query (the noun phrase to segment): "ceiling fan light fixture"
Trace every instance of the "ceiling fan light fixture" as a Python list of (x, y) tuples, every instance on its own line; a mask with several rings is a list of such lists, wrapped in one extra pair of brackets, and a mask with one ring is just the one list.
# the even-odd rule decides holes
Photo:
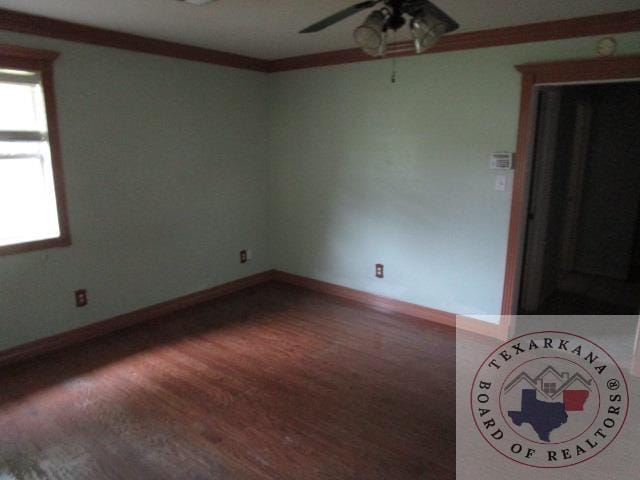
[(355, 29), (353, 35), (356, 42), (367, 54), (374, 56), (381, 56), (386, 48), (385, 33), (384, 29), (386, 21), (386, 17), (382, 11), (377, 10), (370, 14), (367, 18), (364, 23)]
[(416, 53), (420, 54), (437, 43), (444, 34), (452, 32), (458, 29), (460, 25), (446, 13), (429, 0), (365, 0), (343, 9), (300, 31), (303, 34), (319, 32), (358, 13), (376, 6), (383, 4), (382, 8), (373, 11), (366, 19), (364, 23), (354, 30), (353, 35), (356, 44), (366, 53), (374, 57), (383, 57), (386, 53), (403, 54), (408, 53), (404, 43), (387, 45), (387, 35), (389, 30), (396, 32), (402, 28), (407, 22), (407, 18), (411, 19), (409, 25)]
[(417, 16), (411, 20), (411, 31), (414, 42), (416, 53), (420, 54), (432, 47), (437, 43), (447, 30), (447, 26), (445, 23), (434, 17), (429, 15)]
[(370, 56), (379, 58), (384, 57), (387, 50), (387, 35), (385, 31), (382, 37), (382, 41), (377, 48), (362, 48), (363, 51)]

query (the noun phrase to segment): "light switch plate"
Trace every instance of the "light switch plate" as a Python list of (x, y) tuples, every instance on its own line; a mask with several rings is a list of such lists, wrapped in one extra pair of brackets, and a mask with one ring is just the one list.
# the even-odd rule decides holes
[(496, 176), (495, 185), (495, 190), (498, 191), (505, 191), (506, 189), (507, 183), (507, 179), (506, 175), (498, 175)]

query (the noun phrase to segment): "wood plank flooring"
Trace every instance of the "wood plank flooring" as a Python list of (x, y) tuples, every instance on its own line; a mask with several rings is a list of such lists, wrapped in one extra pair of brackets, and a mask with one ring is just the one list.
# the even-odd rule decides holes
[(380, 313), (353, 303), (275, 283), (249, 289), (203, 306), (0, 370), (0, 479), (269, 479), (280, 480), (455, 479), (455, 332), (452, 328), (391, 314)]

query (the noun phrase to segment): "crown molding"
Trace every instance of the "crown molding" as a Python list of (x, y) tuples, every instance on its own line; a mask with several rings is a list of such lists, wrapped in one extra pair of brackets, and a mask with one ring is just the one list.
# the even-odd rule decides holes
[(602, 81), (616, 79), (640, 79), (640, 55), (631, 55), (629, 56), (616, 56), (588, 59), (582, 59), (537, 63), (517, 65), (515, 68), (523, 75), (530, 75), (535, 84), (571, 83), (577, 81), (583, 82), (594, 81)]
[[(264, 60), (220, 51), (161, 40), (29, 14), (0, 9), (0, 30), (4, 30), (103, 46), (255, 71), (273, 73), (308, 68), (376, 60), (356, 48), (271, 60)], [(640, 9), (624, 12), (529, 24), (517, 26), (446, 35), (436, 46), (429, 50), (427, 54), (574, 38), (640, 31)], [(386, 58), (415, 55), (411, 42), (397, 42), (390, 47), (394, 52)]]
[(59, 52), (50, 50), (26, 48), (24, 47), (0, 45), (0, 57), (10, 57), (30, 61), (53, 61), (59, 56)]
[[(640, 31), (640, 9), (624, 12), (529, 24), (518, 26), (446, 35), (435, 46), (424, 54), (429, 54), (483, 48), (583, 37)], [(363, 53), (359, 48), (286, 58), (269, 62), (268, 72), (277, 72), (332, 65), (378, 60)], [(411, 41), (392, 43), (390, 49), (396, 51), (386, 58), (416, 55)]]
[(34, 15), (22, 13), (4, 9), (0, 9), (0, 30), (4, 30), (71, 41), (115, 48), (218, 65), (263, 72), (267, 71), (268, 61), (224, 52), (205, 48), (197, 47), (125, 33)]

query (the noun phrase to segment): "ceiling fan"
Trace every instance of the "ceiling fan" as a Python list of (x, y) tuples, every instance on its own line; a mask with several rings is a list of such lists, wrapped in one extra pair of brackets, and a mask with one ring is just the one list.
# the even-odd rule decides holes
[(355, 14), (373, 7), (379, 4), (383, 4), (382, 8), (373, 11), (362, 24), (354, 32), (354, 39), (364, 52), (375, 57), (383, 57), (387, 48), (387, 34), (389, 30), (397, 31), (407, 23), (405, 16), (409, 17), (409, 24), (417, 53), (421, 53), (436, 44), (444, 34), (455, 30), (459, 28), (459, 24), (428, 0), (369, 0), (354, 5), (336, 13), (304, 29), (299, 33), (316, 33)]

